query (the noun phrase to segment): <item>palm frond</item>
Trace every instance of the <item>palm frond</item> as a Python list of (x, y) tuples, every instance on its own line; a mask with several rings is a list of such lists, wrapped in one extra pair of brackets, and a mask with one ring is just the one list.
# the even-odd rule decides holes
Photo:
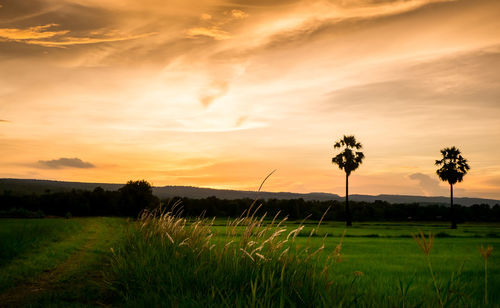
[(442, 167), (435, 171), (439, 177), (442, 181), (446, 181), (452, 185), (458, 182), (462, 182), (464, 176), (470, 168), (468, 164), (466, 159), (462, 156), (460, 150), (454, 146), (449, 148), (445, 148), (440, 151), (443, 156), (441, 160), (436, 160), (435, 165)]
[(337, 165), (340, 169), (345, 171), (348, 176), (349, 176), (351, 172), (357, 169), (362, 162), (365, 156), (362, 152), (358, 151), (354, 152), (353, 149), (357, 149), (358, 150), (362, 148), (361, 142), (357, 142), (354, 136), (344, 136), (334, 144), (334, 148), (339, 148), (344, 147), (343, 151), (338, 154), (332, 158), (332, 163)]

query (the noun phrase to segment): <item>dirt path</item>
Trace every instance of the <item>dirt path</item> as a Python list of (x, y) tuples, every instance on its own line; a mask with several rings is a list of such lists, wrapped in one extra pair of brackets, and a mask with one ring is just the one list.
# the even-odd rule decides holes
[[(54, 268), (44, 272), (37, 277), (36, 280), (23, 282), (18, 285), (11, 288), (0, 294), (0, 307), (19, 307), (31, 303), (37, 303), (39, 298), (48, 297), (56, 293), (71, 293), (78, 298), (78, 287), (82, 287), (81, 284), (89, 285), (102, 279), (101, 268), (91, 263), (96, 263), (96, 257), (90, 255), (96, 252), (100, 238), (96, 231), (99, 227), (91, 224), (85, 231), (88, 235), (85, 244), (72, 253), (67, 259), (60, 263)], [(99, 305), (99, 303), (88, 303), (90, 304)], [(75, 287), (75, 280), (77, 285)]]

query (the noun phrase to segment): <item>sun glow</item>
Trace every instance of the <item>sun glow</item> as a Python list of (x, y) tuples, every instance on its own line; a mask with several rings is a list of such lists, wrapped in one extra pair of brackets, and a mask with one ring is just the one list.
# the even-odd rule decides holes
[[(363, 143), (366, 159), (353, 176), (351, 187), (352, 193), (447, 195), (447, 187), (436, 179), (434, 161), (443, 147), (457, 145), (471, 162), (471, 171), (455, 192), (459, 196), (500, 198), (500, 125), (499, 90), (500, 40), (495, 30), (500, 27), (498, 1), (328, 1), (278, 1), (259, 3), (244, 1), (187, 1), (167, 3), (158, 0), (136, 1), (52, 1), (40, 0), (37, 6), (27, 7), (15, 2), (1, 3), (0, 15), (0, 177), (32, 178), (100, 182), (121, 182), (142, 177), (158, 185), (187, 185), (222, 188), (253, 189), (270, 170), (279, 169), (266, 184), (266, 190), (303, 192), (320, 191), (344, 194), (343, 174), (331, 164), (333, 141), (345, 134), (353, 134)], [(40, 167), (39, 161), (57, 162), (62, 158), (76, 158), (84, 164), (59, 168)]]

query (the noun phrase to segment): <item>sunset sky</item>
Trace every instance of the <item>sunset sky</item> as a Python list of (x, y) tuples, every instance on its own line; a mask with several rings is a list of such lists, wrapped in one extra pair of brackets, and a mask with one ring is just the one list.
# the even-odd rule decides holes
[(449, 186), (439, 182), (434, 164), (443, 147), (457, 146), (470, 162), (471, 170), (456, 187), (455, 195), (500, 199), (500, 1), (407, 0), (309, 0), (305, 1), (235, 0), (0, 0), (0, 177), (46, 179), (69, 181), (122, 183), (132, 179), (146, 179), (154, 185), (180, 185), (255, 190), (270, 171), (278, 169), (263, 187), (268, 191), (316, 192), (345, 193), (345, 174), (331, 163), (334, 142), (345, 134), (354, 134), (362, 144), (366, 160), (350, 177), (350, 194), (373, 194), (448, 195)]

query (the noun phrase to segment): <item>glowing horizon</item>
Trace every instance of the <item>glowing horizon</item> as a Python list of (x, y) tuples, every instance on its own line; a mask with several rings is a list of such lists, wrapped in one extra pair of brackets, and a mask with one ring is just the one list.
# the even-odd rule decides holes
[(449, 195), (449, 185), (438, 180), (434, 163), (443, 147), (458, 146), (472, 168), (455, 190), (455, 196), (500, 199), (500, 42), (499, 1), (433, 0), (398, 1), (286, 0), (273, 1), (219, 0), (186, 1), (134, 0), (33, 0), (29, 5), (16, 0), (0, 0), (0, 178), (31, 178), (66, 181), (123, 183), (132, 179), (145, 179), (157, 186), (180, 185), (232, 189), (255, 190), (270, 170), (279, 169), (264, 185), (265, 191), (326, 192), (344, 195), (345, 174), (331, 163), (334, 142), (345, 134), (353, 134), (363, 145), (366, 161), (350, 176), (350, 194)]

